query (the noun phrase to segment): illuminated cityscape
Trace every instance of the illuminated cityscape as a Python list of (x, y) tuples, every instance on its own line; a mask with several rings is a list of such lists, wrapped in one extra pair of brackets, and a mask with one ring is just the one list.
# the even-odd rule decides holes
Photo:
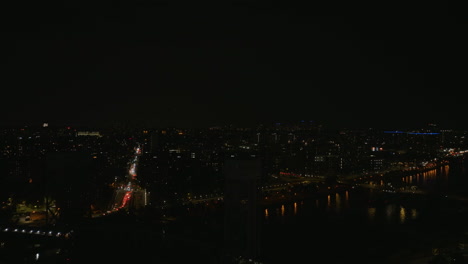
[(0, 129), (0, 264), (51, 263), (85, 264), (92, 263), (132, 263), (281, 264), (286, 263), (453, 264), (468, 263), (468, 143), (467, 100), (463, 92), (466, 81), (468, 47), (466, 8), (454, 2), (433, 4), (373, 2), (357, 2), (238, 0), (216, 2), (152, 0), (104, 0), (96, 1), (31, 1), (2, 1), (2, 37)]
[[(285, 242), (305, 251), (310, 247), (320, 249), (315, 254), (335, 254), (328, 258), (335, 263), (345, 259), (355, 259), (353, 245), (332, 242), (349, 236), (359, 239), (358, 233), (370, 240), (361, 242), (370, 251), (361, 259), (383, 263), (385, 258), (400, 263), (420, 258), (427, 261), (438, 256), (433, 251), (453, 257), (456, 253), (465, 254), (464, 224), (462, 219), (466, 219), (466, 167), (467, 132), (440, 128), (433, 124), (417, 130), (329, 129), (320, 124), (303, 120), (293, 123), (276, 123), (251, 127), (220, 126), (203, 129), (163, 128), (138, 128), (122, 130), (114, 128), (96, 129), (53, 125), (2, 128), (1, 157), (1, 184), (0, 254), (4, 263), (34, 263), (43, 260), (65, 263), (83, 263), (90, 260), (135, 261), (153, 260), (163, 263), (180, 263), (191, 259), (208, 263), (277, 263), (298, 258), (302, 254), (287, 252)], [(433, 218), (449, 223), (454, 230), (432, 226), (422, 245), (421, 229), (432, 223)], [(386, 241), (380, 241), (388, 231), (378, 229), (387, 229), (396, 232), (414, 232), (416, 237), (391, 237)], [(314, 240), (300, 246), (295, 239), (304, 240), (304, 236)], [(442, 240), (437, 234), (439, 228), (447, 237)], [(452, 214), (454, 218), (440, 220)], [(375, 235), (365, 229), (374, 229)]]

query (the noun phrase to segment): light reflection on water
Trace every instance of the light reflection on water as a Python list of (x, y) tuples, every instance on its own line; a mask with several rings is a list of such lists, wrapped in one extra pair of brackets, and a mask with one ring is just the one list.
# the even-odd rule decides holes
[(369, 207), (368, 210), (368, 215), (370, 222), (373, 222), (375, 217), (376, 212), (376, 208), (374, 207)]
[(391, 204), (389, 205), (387, 205), (385, 209), (386, 216), (388, 221), (391, 221), (392, 217), (392, 216), (396, 215), (394, 214), (395, 212), (395, 205)]
[(345, 191), (345, 204), (347, 208), (349, 205), (349, 191)]
[(400, 223), (404, 223), (406, 220), (406, 212), (404, 207), (400, 206)]
[(417, 210), (413, 208), (412, 210), (411, 208), (411, 217), (412, 219), (416, 219), (417, 218), (419, 213), (418, 214), (418, 210)]
[[(286, 262), (301, 252), (309, 253), (310, 248), (316, 248), (321, 253), (330, 258), (330, 263), (346, 263), (345, 261), (333, 262), (332, 258), (338, 255), (336, 249), (342, 252), (346, 251), (345, 258), (352, 258), (353, 254), (366, 257), (358, 253), (364, 248), (375, 255), (383, 256), (390, 253), (386, 249), (403, 247), (406, 253), (408, 248), (417, 247), (426, 237), (430, 238), (435, 237), (430, 233), (438, 234), (439, 223), (448, 223), (452, 224), (455, 218), (448, 216), (446, 210), (438, 211), (431, 197), (407, 192), (403, 195), (389, 192), (379, 196), (383, 192), (369, 189), (348, 189), (348, 191), (333, 193), (325, 193), (309, 199), (300, 200), (269, 207), (269, 220), (261, 227), (265, 230), (264, 251), (274, 259), (282, 255), (283, 250), (288, 252), (281, 263)], [(374, 187), (387, 186), (394, 187), (396, 191), (401, 187), (409, 187), (405, 190), (426, 190), (443, 191), (449, 188), (468, 189), (468, 176), (464, 174), (457, 178), (453, 172), (458, 172), (457, 167), (453, 166), (451, 170), (451, 175), (447, 175), (449, 167), (445, 166), (440, 168), (411, 175), (398, 174), (390, 181), (386, 178), (379, 178), (368, 183)], [(303, 237), (311, 242), (305, 245), (283, 242), (290, 241)], [(365, 246), (357, 243), (347, 243), (352, 239), (356, 240), (361, 238), (366, 242)], [(370, 260), (361, 263), (379, 263), (370, 256)], [(287, 244), (291, 244), (291, 250), (284, 250)], [(375, 197), (384, 197), (380, 200), (371, 199)], [(283, 216), (280, 207), (285, 207)], [(292, 250), (298, 250), (293, 254), (288, 254)], [(272, 214), (276, 209), (279, 214)], [(339, 242), (345, 246), (339, 247)], [(410, 237), (406, 234), (415, 234)], [(449, 213), (458, 214), (454, 211)]]
[[(364, 201), (355, 198), (356, 194), (353, 189), (345, 191), (320, 195), (314, 199), (307, 199), (290, 202), (275, 206), (271, 206), (263, 211), (263, 216), (264, 220), (272, 220), (277, 216), (281, 218), (281, 222), (287, 222), (290, 218), (301, 217), (309, 215), (318, 215), (323, 214), (337, 218), (352, 215), (360, 219), (365, 219), (370, 223), (405, 224), (409, 221), (416, 220), (421, 215), (420, 210), (417, 205), (411, 205), (401, 204), (397, 201), (391, 201), (384, 204), (368, 204)], [(415, 187), (420, 190), (424, 190), (429, 189), (436, 184), (439, 186), (447, 186), (449, 169), (449, 164), (438, 168), (398, 178), (402, 184), (398, 187), (406, 188)], [(387, 186), (388, 182), (381, 179), (373, 181), (369, 181), (369, 185), (378, 186)], [(367, 194), (371, 197), (380, 193), (379, 191), (370, 189)]]
[(337, 212), (341, 210), (341, 197), (339, 193), (336, 193), (335, 196), (335, 204), (336, 210)]
[[(401, 205), (395, 202), (384, 204), (371, 205), (361, 201), (353, 201), (353, 191), (346, 191), (329, 194), (313, 199), (308, 199), (292, 202), (270, 207), (263, 209), (263, 219), (273, 221), (280, 218), (280, 222), (284, 223), (295, 217), (300, 217), (317, 214), (324, 213), (332, 217), (337, 217), (353, 215), (359, 218), (364, 218), (370, 223), (379, 223), (404, 224), (411, 220), (415, 220), (419, 215), (419, 209)], [(375, 194), (374, 190), (372, 193)]]

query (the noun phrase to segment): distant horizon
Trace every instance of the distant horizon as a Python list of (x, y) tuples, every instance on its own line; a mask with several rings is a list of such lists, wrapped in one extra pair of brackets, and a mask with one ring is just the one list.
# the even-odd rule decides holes
[(44, 122), (67, 125), (108, 126), (118, 122), (126, 126), (171, 127), (203, 127), (232, 125), (246, 127), (286, 120), (314, 120), (331, 129), (349, 128), (354, 129), (417, 129), (436, 122), (442, 129), (468, 129), (464, 113), (468, 102), (459, 90), (465, 79), (467, 52), (468, 39), (461, 33), (466, 27), (466, 17), (463, 10), (451, 4), (390, 6), (384, 3), (374, 3), (371, 7), (377, 12), (370, 12), (367, 4), (295, 3), (275, 6), (263, 1), (240, 1), (215, 8), (211, 5), (154, 5), (148, 1), (118, 2), (110, 5), (106, 3), (50, 5), (41, 2), (31, 5), (8, 3), (13, 5), (3, 17), (9, 29), (4, 32), (6, 46), (2, 63), (4, 89), (0, 109), (3, 114), (0, 124), (40, 126)]
[(249, 123), (240, 124), (233, 122), (218, 123), (199, 125), (196, 126), (183, 124), (165, 124), (154, 122), (131, 122), (125, 121), (103, 122), (50, 122), (46, 121), (40, 122), (12, 122), (0, 124), (0, 128), (42, 128), (47, 122), (47, 127), (52, 128), (82, 128), (86, 127), (92, 129), (102, 129), (116, 127), (135, 129), (168, 129), (172, 128), (177, 129), (206, 129), (218, 127), (255, 128), (262, 126), (273, 127), (278, 125), (281, 126), (291, 126), (303, 124), (310, 124), (317, 125), (326, 130), (354, 129), (358, 130), (363, 129), (372, 129), (393, 131), (402, 130), (412, 130), (433, 128), (436, 129), (463, 130), (468, 131), (468, 129), (460, 127), (453, 127), (441, 126), (440, 124), (432, 122), (412, 126), (404, 125), (399, 126), (393, 125), (384, 126), (382, 125), (375, 126), (355, 125), (354, 126), (334, 124), (328, 124), (324, 122), (311, 120), (299, 120), (289, 121), (276, 121)]

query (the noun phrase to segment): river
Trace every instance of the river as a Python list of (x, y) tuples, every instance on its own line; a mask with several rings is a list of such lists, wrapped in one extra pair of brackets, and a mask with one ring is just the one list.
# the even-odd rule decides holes
[[(366, 186), (383, 184), (388, 187), (414, 189), (416, 193), (408, 192), (383, 192), (368, 188), (356, 187), (273, 205), (258, 207), (258, 223), (255, 227), (259, 235), (257, 246), (259, 253), (258, 260), (265, 264), (296, 263), (337, 263), (426, 264), (429, 259), (433, 257), (433, 250), (450, 253), (466, 242), (465, 235), (468, 221), (467, 181), (468, 160), (460, 157), (452, 160), (449, 164), (419, 173), (397, 175), (368, 182)], [(159, 217), (153, 216), (136, 225), (125, 224), (119, 228), (120, 232), (110, 236), (106, 241), (112, 245), (131, 247), (131, 260), (142, 259), (162, 263), (227, 263), (221, 261), (225, 247), (223, 243), (223, 235), (227, 228), (224, 224), (224, 211), (222, 202), (217, 202), (169, 209), (163, 213), (171, 220), (162, 225), (158, 223)], [(138, 236), (132, 231), (122, 239), (119, 233), (130, 228), (138, 228)], [(89, 250), (89, 245), (85, 243), (85, 251)]]
[(327, 194), (317, 197), (264, 208), (262, 229), (261, 254), (266, 263), (293, 263), (316, 262), (320, 259), (330, 263), (417, 263), (413, 261), (430, 257), (434, 248), (440, 251), (449, 250), (464, 242), (466, 211), (465, 201), (467, 186), (467, 159), (460, 158), (438, 168), (401, 177), (394, 177), (385, 181), (369, 182), (369, 184), (391, 184), (418, 190), (424, 193), (383, 193), (370, 189), (358, 188), (332, 194)]

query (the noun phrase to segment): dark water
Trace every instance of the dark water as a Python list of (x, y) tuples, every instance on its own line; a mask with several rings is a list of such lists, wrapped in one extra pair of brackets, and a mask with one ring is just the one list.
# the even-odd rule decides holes
[(311, 200), (307, 200), (265, 209), (268, 215), (262, 226), (262, 255), (267, 263), (278, 263), (282, 262), (299, 263), (304, 259), (311, 258), (326, 259), (332, 263), (346, 263), (351, 260), (372, 263), (378, 263), (384, 255), (391, 255), (393, 250), (397, 250), (408, 243), (410, 239), (418, 239), (421, 223), (424, 208), (420, 206), (404, 206), (396, 202), (384, 202), (373, 205), (369, 203), (370, 194), (350, 191), (346, 193), (339, 193)]
[[(466, 202), (457, 198), (468, 197), (465, 193), (468, 189), (466, 167), (466, 160), (460, 158), (447, 165), (423, 172), (382, 178), (374, 182), (365, 182), (368, 184), (389, 186), (389, 183), (396, 188), (416, 189), (422, 193), (388, 193), (365, 188), (355, 188), (339, 192), (319, 195), (315, 197), (261, 208), (260, 213), (261, 222), (257, 227), (261, 236), (258, 244), (260, 259), (264, 264), (290, 263), (410, 263), (417, 256), (431, 256), (433, 248), (444, 249), (465, 241), (464, 234), (468, 218)], [(211, 209), (189, 209), (184, 222), (184, 216), (178, 226), (168, 226), (168, 235), (176, 233), (182, 236), (193, 236), (194, 246), (199, 241), (204, 241), (208, 244), (214, 245), (213, 252), (218, 252), (222, 246), (222, 207)], [(216, 263), (215, 259), (206, 259), (207, 263)]]
[[(448, 165), (421, 173), (409, 175), (399, 175), (374, 182), (367, 182), (376, 185), (380, 184), (411, 188), (413, 186), (424, 193), (384, 193), (364, 188), (356, 188), (295, 201), (261, 208), (258, 215), (260, 220), (257, 229), (260, 235), (258, 246), (260, 259), (264, 264), (289, 263), (410, 263), (414, 256), (431, 256), (433, 248), (442, 248), (466, 241), (464, 236), (468, 219), (468, 207), (463, 199), (454, 199), (467, 197), (467, 160), (459, 158)], [(96, 256), (101, 256), (100, 260), (115, 263), (141, 262), (156, 263), (227, 263), (221, 261), (224, 249), (223, 234), (226, 228), (223, 224), (223, 205), (200, 206), (166, 211), (167, 215), (173, 215), (177, 220), (162, 225), (158, 222), (158, 218), (148, 219), (140, 223), (104, 224), (98, 228), (93, 225), (94, 231), (89, 233), (89, 238), (84, 238), (78, 241), (77, 253), (80, 260), (96, 260)]]
[(420, 173), (369, 183), (386, 185), (391, 184), (409, 188), (415, 186), (426, 194), (412, 194), (382, 193), (367, 189), (352, 189), (345, 192), (329, 194), (314, 198), (265, 208), (263, 214), (261, 254), (265, 263), (293, 263), (316, 262), (320, 259), (332, 263), (409, 263), (413, 256), (431, 252), (434, 247), (442, 248), (458, 241), (464, 241), (466, 207), (464, 201), (452, 199), (452, 197), (464, 197), (467, 187), (466, 161), (461, 159), (439, 168)]

